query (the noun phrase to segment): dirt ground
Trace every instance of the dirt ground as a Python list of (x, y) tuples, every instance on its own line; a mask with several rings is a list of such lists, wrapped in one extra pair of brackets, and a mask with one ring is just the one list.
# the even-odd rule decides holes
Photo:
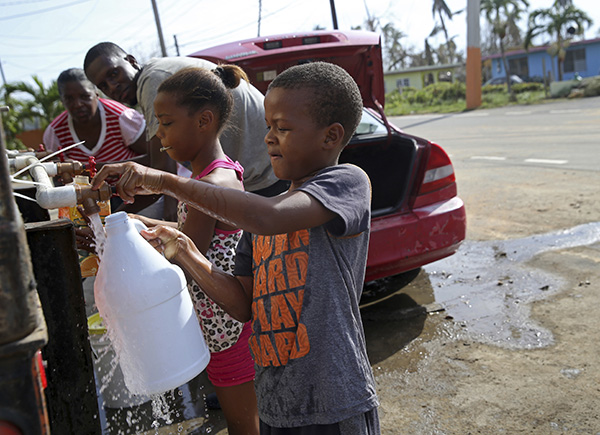
[[(550, 273), (561, 278), (548, 283), (557, 287), (554, 292), (529, 304), (527, 308), (531, 321), (550, 334), (549, 342), (530, 348), (509, 347), (500, 339), (491, 343), (480, 340), (468, 331), (472, 323), (455, 321), (445, 309), (399, 321), (390, 321), (389, 329), (396, 327), (403, 329), (405, 335), (392, 345), (399, 349), (384, 358), (378, 354), (391, 341), (375, 343), (383, 338), (374, 326), (377, 316), (376, 312), (367, 312), (365, 322), (367, 333), (371, 335), (371, 353), (381, 402), (380, 415), (383, 434), (539, 434), (562, 433), (600, 434), (600, 375), (598, 369), (600, 350), (599, 334), (600, 304), (599, 280), (600, 243), (596, 242), (589, 245), (549, 251), (534, 257), (526, 263), (530, 270)], [(460, 188), (459, 194), (465, 201), (468, 219), (468, 240), (485, 241), (518, 239), (598, 221), (600, 214), (600, 172), (579, 173), (546, 169), (529, 170), (507, 174), (505, 169), (485, 168), (485, 178), (478, 169), (470, 170), (458, 167), (456, 172)], [(403, 291), (417, 301), (427, 287), (428, 274), (424, 271)], [(455, 271), (451, 281), (461, 282), (461, 270)], [(499, 266), (490, 263), (491, 270)]]

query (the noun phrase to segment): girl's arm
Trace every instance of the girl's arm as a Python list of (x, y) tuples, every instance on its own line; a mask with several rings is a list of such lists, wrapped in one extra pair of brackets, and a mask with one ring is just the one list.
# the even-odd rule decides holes
[(200, 181), (182, 178), (175, 175), (159, 171), (133, 163), (126, 162), (118, 164), (105, 166), (92, 181), (93, 188), (97, 189), (107, 177), (122, 175), (116, 187), (118, 193), (124, 201), (133, 201), (134, 196), (142, 194), (163, 193), (185, 201), (194, 207), (218, 220), (256, 234), (268, 235), (285, 233), (322, 225), (335, 217), (334, 213), (326, 208), (312, 196), (301, 191), (291, 191), (275, 197), (269, 198), (247, 192), (216, 186)]
[[(193, 207), (188, 207), (187, 217), (182, 230), (194, 243), (201, 253), (206, 253), (210, 245), (215, 229), (219, 224), (215, 218), (204, 213)], [(233, 170), (224, 168), (216, 168), (209, 174), (202, 178), (202, 181), (215, 185), (231, 187), (239, 190), (243, 189)], [(235, 228), (226, 228), (229, 229), (237, 229)]]
[(196, 282), (210, 298), (234, 318), (241, 322), (248, 322), (251, 317), (252, 291), (252, 277), (237, 277), (224, 273), (213, 267), (212, 263), (202, 255), (190, 238), (173, 228), (164, 226), (157, 226), (149, 230), (140, 232), (158, 251), (164, 253), (165, 257), (181, 266)]

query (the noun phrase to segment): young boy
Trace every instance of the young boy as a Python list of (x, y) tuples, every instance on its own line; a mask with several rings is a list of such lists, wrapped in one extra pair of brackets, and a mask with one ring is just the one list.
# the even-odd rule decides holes
[(356, 83), (342, 68), (326, 63), (317, 62), (292, 67), (280, 74), (271, 84), (265, 98), (265, 113), (268, 131), (265, 140), (275, 174), (281, 179), (290, 180), (292, 185), (287, 193), (271, 198), (197, 182), (130, 163), (107, 166), (99, 172), (93, 183), (96, 188), (109, 176), (122, 175), (116, 190), (124, 200), (131, 201), (136, 194), (164, 193), (178, 197), (202, 211), (234, 224), (251, 234), (238, 245), (235, 277), (219, 273), (185, 236), (166, 226), (142, 233), (160, 252), (183, 267), (215, 302), (241, 322), (251, 319), (253, 328), (250, 345), (256, 364), (256, 388), (262, 434), (379, 434), (377, 399), (372, 371), (368, 360), (359, 309), (359, 302), (366, 264), (370, 221), (370, 185), (367, 175), (355, 165), (338, 165), (338, 157), (361, 119), (362, 99)]

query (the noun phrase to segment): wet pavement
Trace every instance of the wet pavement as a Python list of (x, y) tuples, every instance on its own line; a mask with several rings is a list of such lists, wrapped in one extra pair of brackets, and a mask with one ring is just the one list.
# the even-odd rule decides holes
[(466, 240), (455, 255), (425, 267), (434, 290), (435, 300), (443, 306), (454, 321), (464, 327), (471, 340), (513, 349), (530, 349), (550, 346), (554, 341), (553, 334), (530, 318), (531, 303), (549, 297), (565, 286), (564, 279), (557, 275), (533, 268), (527, 264), (534, 256), (555, 250), (591, 245), (600, 241), (600, 222), (581, 225), (567, 230), (511, 240), (479, 242)]

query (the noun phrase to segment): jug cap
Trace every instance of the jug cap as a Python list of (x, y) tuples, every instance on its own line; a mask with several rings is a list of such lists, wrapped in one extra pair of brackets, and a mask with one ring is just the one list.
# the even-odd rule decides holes
[(128, 222), (129, 218), (127, 213), (123, 211), (119, 211), (121, 212), (116, 212), (105, 217), (105, 226), (108, 227), (126, 223)]

